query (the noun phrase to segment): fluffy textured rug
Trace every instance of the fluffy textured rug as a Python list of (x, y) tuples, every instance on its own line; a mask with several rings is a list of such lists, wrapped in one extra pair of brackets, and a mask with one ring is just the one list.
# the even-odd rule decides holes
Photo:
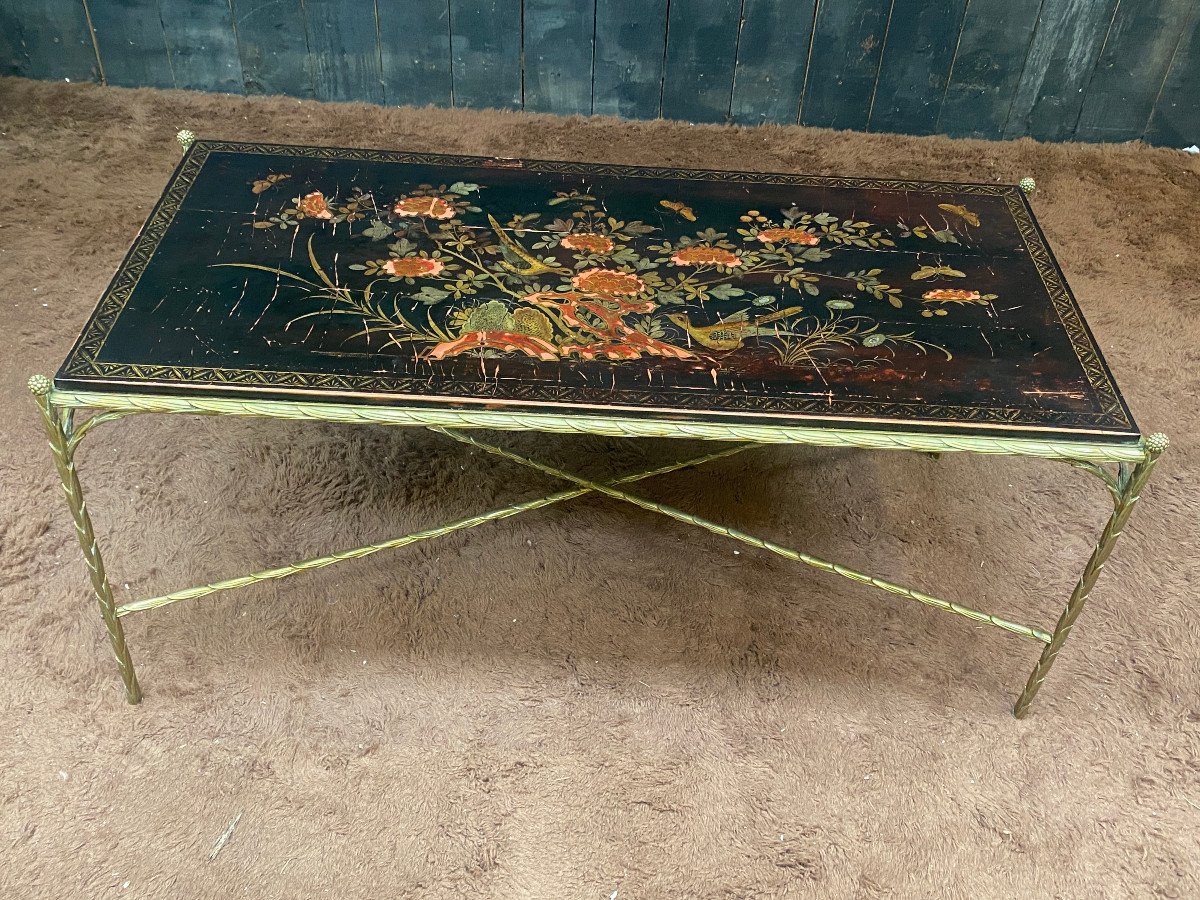
[[(7, 665), (0, 700), (4, 897), (575, 897), (1196, 896), (1200, 889), (1200, 613), (1196, 602), (1200, 307), (1195, 278), (1200, 160), (1165, 150), (889, 137), (792, 128), (742, 129), (260, 100), (0, 80), (0, 169), (7, 195), (0, 218), (0, 401), (6, 437), (0, 463), (0, 650)], [(58, 365), (180, 155), (173, 135), (186, 126), (205, 136), (620, 162), (957, 180), (1039, 180), (1034, 205), (1140, 423), (1175, 439), (1088, 609), (1027, 721), (1008, 712), (1036, 657), (1035, 645), (601, 499), (585, 499), (387, 555), (127, 620), (147, 701), (126, 707), (25, 381)], [(119, 597), (133, 598), (386, 537), (559, 487), (427, 433), (376, 428), (145, 416), (103, 427), (81, 450), (80, 469)], [(646, 484), (654, 497), (799, 547), (1027, 621), (1052, 624), (1107, 512), (1103, 486), (1060, 463), (777, 448)], [(510, 435), (503, 440), (592, 473), (628, 471), (686, 448)], [(238, 815), (237, 827), (214, 858), (214, 845)]]

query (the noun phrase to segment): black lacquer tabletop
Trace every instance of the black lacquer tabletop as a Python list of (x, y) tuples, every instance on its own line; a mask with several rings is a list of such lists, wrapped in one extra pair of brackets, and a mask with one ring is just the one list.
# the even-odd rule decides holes
[(272, 398), (334, 403), (533, 410), (569, 414), (1127, 441), (1137, 439), (1134, 424), (1020, 189), (1005, 185), (953, 184), (678, 170), (200, 141), (190, 149), (55, 381), (60, 388), (113, 392)]

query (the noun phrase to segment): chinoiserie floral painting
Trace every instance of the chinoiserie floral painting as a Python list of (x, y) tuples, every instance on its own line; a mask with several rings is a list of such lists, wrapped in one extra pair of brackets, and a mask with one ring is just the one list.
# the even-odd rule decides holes
[[(668, 230), (644, 220), (617, 218), (585, 184), (563, 192), (529, 191), (528, 205), (518, 210), (489, 208), (487, 187), (476, 182), (404, 185), (394, 197), (356, 186), (341, 196), (321, 187), (267, 206), (249, 227), (287, 231), (302, 239), (308, 268), (273, 270), (310, 304), (288, 323), (295, 327), (312, 318), (347, 316), (362, 324), (346, 343), (385, 349), (416, 343), (419, 356), (432, 361), (465, 354), (496, 357), (511, 353), (539, 359), (633, 361), (649, 357), (698, 360), (720, 367), (727, 356), (749, 345), (767, 351), (782, 367), (818, 367), (849, 347), (870, 348), (885, 356), (898, 347), (953, 356), (951, 350), (913, 328), (890, 327), (872, 312), (882, 302), (896, 309), (912, 304), (923, 318), (947, 316), (956, 306), (987, 306), (998, 297), (966, 285), (967, 273), (941, 261), (940, 245), (968, 246), (979, 217), (963, 205), (942, 204), (935, 220), (879, 222), (790, 205), (773, 210), (731, 208), (727, 221), (701, 222), (686, 203), (663, 196), (651, 211), (683, 228)], [(875, 249), (890, 263), (899, 237), (927, 242), (929, 259), (900, 279), (880, 266), (845, 271), (834, 262), (843, 249)], [(372, 246), (376, 254), (331, 275), (330, 252), (351, 241)], [(247, 188), (256, 193), (296, 187), (289, 173), (267, 173)]]
[[(468, 163), (413, 156), (393, 163), (385, 153), (313, 150), (290, 153), (213, 153), (190, 179), (123, 315), (168, 314), (178, 326), (126, 349), (124, 331), (104, 352), (157, 364), (168, 378), (351, 387), (367, 394), (456, 397), (512, 402), (743, 412), (947, 417), (986, 394), (990, 419), (1006, 421), (1033, 400), (1049, 420), (1089, 409), (1085, 332), (1064, 319), (1073, 300), (1048, 301), (1051, 261), (1034, 259), (1040, 239), (1016, 188), (682, 172), (497, 160)], [(1019, 372), (1013, 359), (1035, 360)]]

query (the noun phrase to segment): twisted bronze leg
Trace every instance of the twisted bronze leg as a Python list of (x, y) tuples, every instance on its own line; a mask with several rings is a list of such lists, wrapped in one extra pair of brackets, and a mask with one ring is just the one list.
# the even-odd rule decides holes
[(70, 440), (69, 421), (63, 412), (52, 405), (50, 396), (52, 385), (43, 375), (30, 378), (29, 386), (41, 411), (47, 435), (91, 580), (125, 688), (127, 701), (133, 705), (141, 701), (141, 691), (117, 613), (115, 600), (104, 567), (73, 460), (74, 448)]
[(1169, 445), (1165, 435), (1157, 433), (1146, 438), (1147, 458), (1133, 468), (1127, 475), (1123, 472), (1112, 513), (1055, 628), (1014, 708), (1014, 715), (1018, 718), (1024, 717), (1088, 599), (1098, 577), (1125, 525), (1160, 455)]

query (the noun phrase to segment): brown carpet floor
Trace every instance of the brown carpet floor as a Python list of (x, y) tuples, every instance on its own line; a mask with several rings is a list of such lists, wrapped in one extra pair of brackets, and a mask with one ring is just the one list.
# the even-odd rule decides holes
[[(1197, 602), (1200, 352), (1196, 266), (1200, 160), (1159, 149), (958, 141), (771, 127), (758, 130), (262, 100), (0, 80), (0, 406), (5, 430), (0, 465), (0, 767), (0, 886), (4, 897), (554, 898), (797, 897), (1183, 897), (1200, 895), (1200, 615)], [(25, 381), (58, 365), (180, 155), (173, 135), (184, 125), (206, 136), (617, 162), (962, 180), (1039, 179), (1034, 204), (1142, 428), (1168, 430), (1175, 441), (1029, 720), (1008, 713), (1037, 655), (1034, 644), (601, 499), (586, 499), (402, 551), (126, 620), (147, 700), (126, 707)], [(81, 451), (80, 469), (118, 593), (125, 600), (379, 539), (560, 487), (426, 433), (379, 428), (142, 416), (102, 428)], [(1107, 511), (1101, 484), (1059, 463), (776, 448), (646, 484), (652, 496), (784, 542), (1030, 622), (1053, 623)], [(502, 439), (589, 472), (626, 471), (694, 448), (513, 435)], [(232, 839), (210, 860), (215, 841), (240, 813)]]

